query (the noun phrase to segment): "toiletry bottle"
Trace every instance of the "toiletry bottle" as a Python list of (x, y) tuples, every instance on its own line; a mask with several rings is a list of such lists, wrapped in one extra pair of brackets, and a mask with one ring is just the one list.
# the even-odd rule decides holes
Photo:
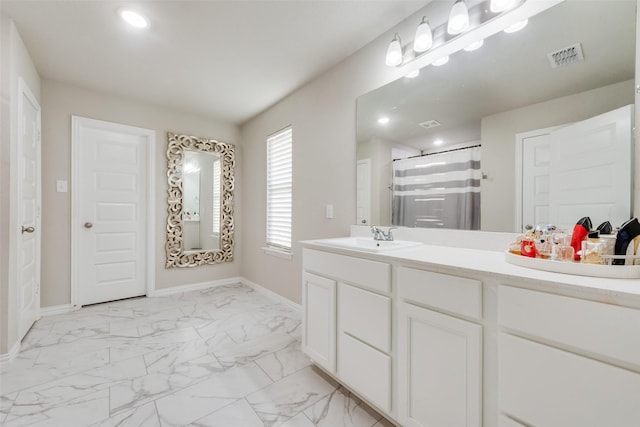
[(591, 221), (589, 217), (583, 217), (578, 221), (574, 227), (573, 232), (571, 239), (571, 245), (574, 250), (574, 261), (579, 261), (581, 256), (577, 253), (582, 250), (582, 241), (586, 239), (588, 234), (592, 227)]
[[(629, 243), (633, 241), (636, 237), (640, 235), (640, 224), (637, 218), (633, 218), (622, 224), (617, 234), (615, 245), (615, 255), (626, 255)], [(613, 259), (613, 265), (625, 265), (625, 260), (623, 259)], [(633, 262), (629, 263), (633, 265)]]

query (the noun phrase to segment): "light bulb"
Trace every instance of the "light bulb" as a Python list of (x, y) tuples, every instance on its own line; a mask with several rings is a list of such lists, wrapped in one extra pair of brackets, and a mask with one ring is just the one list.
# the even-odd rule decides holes
[(437, 139), (433, 141), (433, 144), (437, 146), (441, 145), (445, 142), (441, 139)]
[(466, 3), (462, 0), (458, 0), (453, 6), (450, 11), (447, 29), (448, 33), (452, 35), (456, 35), (462, 33), (468, 28), (469, 24), (469, 12)]
[(449, 56), (444, 56), (432, 62), (432, 65), (437, 66), (441, 66), (449, 62)]
[(515, 5), (516, 1), (517, 0), (491, 0), (490, 3), (490, 11), (494, 13), (497, 13), (502, 12), (511, 8)]
[(484, 42), (484, 40), (480, 40), (475, 42), (474, 42), (465, 47), (464, 50), (470, 52), (478, 49), (483, 46)]
[(423, 17), (421, 22), (417, 28), (415, 34), (413, 48), (415, 52), (423, 52), (431, 48), (433, 44), (433, 40), (432, 31), (427, 19)]
[(399, 66), (402, 62), (403, 55), (401, 43), (399, 35), (396, 33), (393, 39), (390, 43), (387, 51), (386, 58), (386, 66)]
[(505, 29), (504, 30), (505, 33), (513, 33), (521, 30), (526, 27), (528, 23), (528, 19), (525, 19), (525, 20), (517, 22), (511, 25)]
[(390, 121), (389, 117), (384, 116), (386, 117), (381, 117), (377, 120), (379, 124), (384, 125), (388, 124)]

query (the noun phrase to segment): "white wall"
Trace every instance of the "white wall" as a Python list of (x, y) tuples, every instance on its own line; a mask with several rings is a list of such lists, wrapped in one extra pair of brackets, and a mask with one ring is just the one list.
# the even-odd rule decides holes
[(32, 60), (13, 22), (3, 15), (0, 19), (1, 104), (0, 117), (0, 203), (0, 354), (6, 354), (17, 341), (17, 302), (16, 273), (12, 267), (15, 263), (16, 251), (10, 244), (17, 242), (19, 225), (17, 216), (16, 179), (11, 179), (16, 173), (10, 168), (18, 163), (16, 158), (12, 163), (12, 157), (16, 155), (16, 149), (18, 141), (18, 120), (19, 78), (22, 77), (36, 98), (40, 103), (40, 79)]
[(74, 115), (156, 130), (156, 231), (155, 267), (156, 277), (156, 289), (212, 281), (219, 279), (238, 276), (240, 271), (240, 252), (241, 224), (236, 220), (236, 254), (234, 262), (183, 269), (165, 269), (165, 244), (167, 187), (166, 168), (167, 131), (215, 139), (236, 145), (236, 175), (238, 179), (235, 192), (236, 200), (236, 219), (240, 218), (241, 159), (242, 151), (239, 143), (239, 131), (237, 126), (216, 120), (93, 91), (84, 90), (73, 86), (48, 80), (42, 80), (42, 155), (43, 159), (42, 182), (43, 219), (42, 226), (42, 307), (70, 304), (70, 279), (71, 193), (56, 193), (55, 180), (70, 180), (71, 164), (71, 116)]
[[(244, 277), (296, 302), (301, 302), (301, 248), (297, 241), (309, 239), (347, 235), (356, 217), (355, 197), (356, 191), (356, 100), (359, 96), (394, 80), (402, 75), (400, 70), (384, 66), (384, 55), (394, 32), (398, 31), (403, 40), (410, 40), (425, 8), (330, 70), (242, 126), (241, 132), (244, 150), (243, 201), (243, 257), (241, 273)], [(265, 172), (266, 136), (288, 125), (293, 125), (293, 260), (288, 260), (274, 257), (261, 251), (265, 244)], [(334, 219), (325, 219), (325, 207), (328, 203), (334, 205)]]
[(482, 119), (481, 128), (482, 158), (482, 171), (489, 177), (481, 181), (482, 202), (481, 207), (481, 222), (483, 231), (515, 231), (515, 202), (513, 197), (505, 197), (504, 195), (515, 194), (515, 134), (564, 124), (586, 119), (634, 102), (634, 81), (629, 80), (604, 87), (489, 116)]

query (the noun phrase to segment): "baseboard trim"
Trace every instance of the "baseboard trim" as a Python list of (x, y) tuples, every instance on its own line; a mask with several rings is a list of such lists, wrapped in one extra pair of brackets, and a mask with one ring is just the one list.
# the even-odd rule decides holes
[(270, 290), (262, 286), (243, 277), (240, 278), (242, 284), (247, 286), (253, 289), (257, 292), (261, 293), (272, 299), (273, 299), (282, 304), (287, 306), (295, 311), (302, 312), (302, 308), (301, 305), (294, 302), (285, 297)]
[(11, 348), (8, 353), (2, 354), (0, 354), (0, 367), (2, 367), (10, 363), (18, 354), (20, 350), (21, 343), (18, 340)]
[(40, 308), (40, 316), (43, 317), (69, 313), (77, 310), (70, 304), (64, 304), (66, 305), (61, 305), (48, 307)]
[(207, 282), (202, 282), (193, 284), (189, 284), (180, 286), (176, 286), (168, 288), (158, 289), (154, 290), (149, 297), (159, 297), (172, 295), (180, 293), (201, 290), (213, 287), (236, 284), (241, 283), (242, 278), (238, 277), (234, 277)]

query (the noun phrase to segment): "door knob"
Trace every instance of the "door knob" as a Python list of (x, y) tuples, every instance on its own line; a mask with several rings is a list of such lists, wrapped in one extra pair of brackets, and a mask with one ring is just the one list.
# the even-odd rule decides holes
[(93, 224), (90, 222), (85, 222), (84, 224), (84, 228), (89, 229), (93, 227)]
[(22, 234), (27, 233), (33, 233), (35, 230), (36, 229), (32, 226), (27, 227), (23, 226), (22, 225), (21, 230)]

